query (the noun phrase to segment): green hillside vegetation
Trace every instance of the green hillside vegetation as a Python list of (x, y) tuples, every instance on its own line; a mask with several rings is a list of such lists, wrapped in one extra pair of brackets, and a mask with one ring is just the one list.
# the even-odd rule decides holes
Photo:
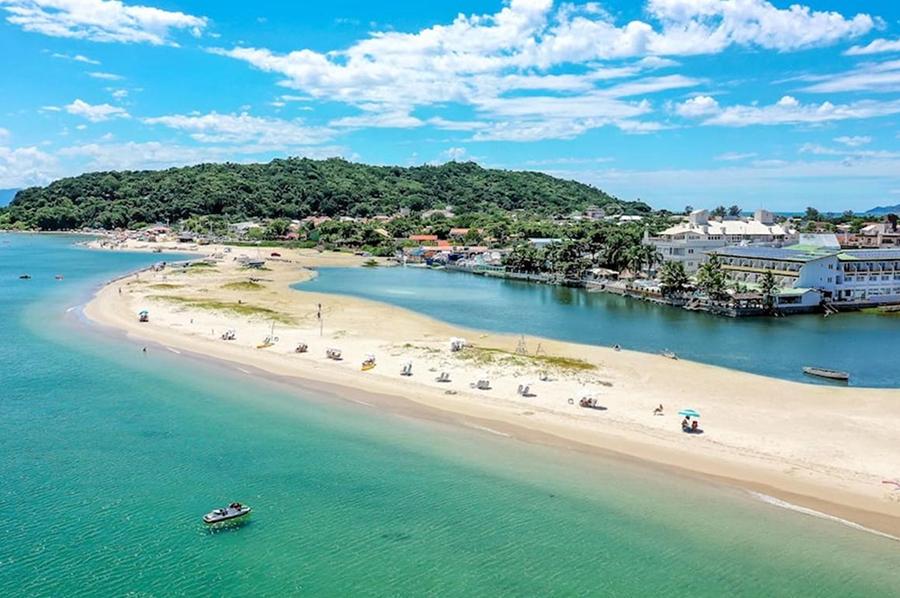
[(282, 218), (297, 219), (312, 215), (368, 217), (380, 214), (394, 214), (404, 207), (415, 213), (452, 206), (455, 214), (520, 211), (546, 216), (564, 214), (590, 206), (613, 206), (617, 212), (648, 213), (651, 208), (640, 202), (623, 202), (591, 186), (534, 172), (517, 172), (483, 168), (474, 163), (451, 162), (440, 166), (398, 167), (357, 164), (340, 159), (317, 160), (292, 158), (274, 160), (265, 164), (209, 164), (156, 171), (96, 172), (59, 180), (44, 187), (35, 187), (19, 191), (9, 208), (0, 213), (0, 227), (58, 230), (91, 227), (113, 229), (157, 222), (176, 222), (198, 216), (219, 216), (228, 221)]

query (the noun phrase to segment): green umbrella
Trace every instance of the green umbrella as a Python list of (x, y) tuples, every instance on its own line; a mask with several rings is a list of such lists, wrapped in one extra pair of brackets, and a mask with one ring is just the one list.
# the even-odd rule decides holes
[(679, 411), (678, 414), (686, 417), (690, 417), (699, 418), (700, 414), (696, 411), (692, 409), (684, 409), (686, 410)]

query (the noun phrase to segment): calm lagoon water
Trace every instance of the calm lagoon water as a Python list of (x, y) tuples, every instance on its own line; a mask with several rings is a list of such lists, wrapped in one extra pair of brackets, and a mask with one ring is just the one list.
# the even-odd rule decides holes
[[(81, 319), (76, 308), (97, 284), (155, 259), (146, 255), (92, 252), (72, 247), (70, 238), (0, 235), (0, 497), (6, 514), (0, 520), (0, 596), (87, 596), (482, 595), (885, 596), (900, 588), (900, 543), (761, 503), (739, 490), (689, 481), (640, 466), (531, 445), (469, 429), (381, 413), (334, 396), (269, 383), (233, 370), (153, 348), (145, 356), (134, 343), (103, 333)], [(198, 520), (205, 511), (234, 499), (255, 507), (248, 524), (210, 534)], [(20, 282), (17, 274), (28, 271), (34, 279)]]
[(666, 348), (675, 351), (683, 358), (764, 375), (805, 382), (830, 384), (802, 374), (803, 366), (815, 365), (852, 372), (851, 385), (877, 387), (900, 387), (900, 369), (896, 365), (900, 347), (900, 317), (850, 313), (833, 316), (808, 315), (779, 318), (722, 318), (607, 294), (477, 276), (465, 273), (414, 268), (328, 269), (321, 269), (318, 277), (298, 288), (355, 296), (390, 303), (459, 325), (483, 330), (548, 337), (582, 343), (611, 346), (617, 343), (627, 349), (658, 353)]

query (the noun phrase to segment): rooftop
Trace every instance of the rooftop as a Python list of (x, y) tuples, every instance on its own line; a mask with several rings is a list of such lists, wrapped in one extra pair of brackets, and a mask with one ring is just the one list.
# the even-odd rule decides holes
[(843, 250), (838, 254), (838, 258), (842, 261), (880, 260), (889, 259), (900, 259), (900, 249), (872, 249), (850, 250)]
[(761, 259), (769, 259), (798, 262), (806, 262), (838, 254), (836, 250), (824, 250), (820, 247), (795, 245), (790, 247), (780, 248), (765, 246), (729, 246), (710, 251), (708, 253), (731, 257), (741, 257)]

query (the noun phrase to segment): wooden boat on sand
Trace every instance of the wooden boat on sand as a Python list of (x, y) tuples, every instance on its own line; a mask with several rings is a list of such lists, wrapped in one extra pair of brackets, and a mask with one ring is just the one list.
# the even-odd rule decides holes
[(804, 367), (803, 372), (808, 375), (815, 376), (838, 381), (849, 381), (850, 375), (848, 372), (824, 368), (814, 367)]

